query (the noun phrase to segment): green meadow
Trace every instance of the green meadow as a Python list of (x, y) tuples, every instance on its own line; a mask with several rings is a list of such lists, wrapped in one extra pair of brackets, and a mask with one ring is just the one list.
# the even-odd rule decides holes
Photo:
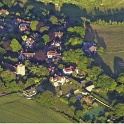
[(1, 112), (0, 119), (0, 123), (69, 123), (72, 121), (68, 120), (58, 113), (54, 111), (47, 108), (46, 108), (33, 100), (29, 100), (20, 96), (16, 94), (15, 94), (7, 96), (1, 97), (0, 98), (0, 114)]

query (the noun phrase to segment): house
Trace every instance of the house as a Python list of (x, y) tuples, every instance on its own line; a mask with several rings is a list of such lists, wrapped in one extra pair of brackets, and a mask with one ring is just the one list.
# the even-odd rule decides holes
[(27, 88), (23, 91), (23, 95), (28, 99), (31, 99), (32, 96), (36, 95), (36, 87), (35, 86), (31, 86)]
[(24, 31), (29, 30), (28, 26), (30, 26), (28, 24), (24, 23), (23, 23), (19, 25), (19, 29), (21, 32)]
[(91, 82), (89, 82), (85, 84), (85, 89), (90, 92), (91, 92), (93, 88), (95, 88), (94, 84)]
[(27, 59), (31, 59), (30, 60), (36, 63), (40, 63), (44, 61), (46, 61), (46, 55), (43, 51), (33, 52), (24, 52), (23, 51), (19, 52), (19, 54), (18, 59), (22, 61), (23, 61)]
[(33, 57), (34, 57), (35, 53), (33, 53), (27, 52), (29, 53), (23, 52), (21, 51), (19, 54), (19, 55), (18, 59), (21, 60), (29, 59)]
[(33, 21), (26, 21), (19, 18), (16, 19), (18, 23), (26, 23), (30, 25), (32, 22)]
[(95, 42), (91, 41), (85, 41), (87, 42), (83, 42), (82, 49), (85, 53), (86, 55), (91, 56), (91, 55), (96, 53), (96, 49), (97, 47)]
[(55, 37), (57, 37), (61, 38), (63, 36), (63, 32), (62, 32), (58, 31), (60, 32), (55, 32)]
[(25, 74), (25, 65), (19, 64), (18, 66), (17, 64), (16, 70), (16, 74), (24, 76)]
[(30, 38), (27, 38), (25, 42), (23, 42), (23, 46), (24, 44), (26, 48), (33, 48), (35, 44), (35, 43), (34, 39)]
[(61, 41), (59, 41), (53, 40), (51, 43), (51, 47), (61, 48)]
[(3, 9), (0, 10), (0, 15), (4, 14), (8, 15), (9, 13), (7, 10)]
[(50, 44), (49, 50), (61, 50), (61, 41), (56, 41), (54, 40), (51, 42), (50, 42), (49, 46)]
[(52, 82), (53, 82), (55, 87), (59, 86), (59, 84), (62, 85), (68, 80), (63, 76), (56, 75), (55, 77), (51, 77), (50, 80)]
[(91, 86), (87, 86), (86, 89), (87, 90), (91, 92), (94, 87), (94, 85), (89, 85)]
[(73, 73), (74, 69), (74, 68), (75, 67), (71, 66), (67, 68), (65, 68), (63, 69), (63, 73), (69, 75)]
[(48, 51), (47, 54), (48, 59), (49, 58), (56, 57), (60, 57), (61, 55), (61, 53), (57, 53), (57, 51)]

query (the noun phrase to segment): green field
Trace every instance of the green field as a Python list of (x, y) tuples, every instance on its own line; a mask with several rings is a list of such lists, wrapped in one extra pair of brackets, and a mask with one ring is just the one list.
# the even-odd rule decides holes
[(0, 123), (4, 123), (2, 122), (9, 123), (40, 123), (38, 122), (43, 123), (72, 123), (70, 122), (72, 121), (68, 120), (56, 112), (55, 112), (52, 110), (48, 109), (43, 106), (42, 106), (38, 103), (32, 100), (28, 100), (16, 94), (12, 95), (6, 96), (3, 97), (0, 97), (0, 114), (1, 112), (0, 119)]
[(110, 26), (92, 25), (93, 28), (95, 32), (96, 38), (98, 41), (99, 46), (103, 46), (106, 50), (107, 52), (103, 54), (96, 57), (95, 59), (96, 63), (97, 63), (101, 65), (102, 65), (106, 72), (109, 72), (107, 73), (111, 74), (113, 73), (116, 77), (119, 73), (124, 72), (124, 61), (123, 63), (124, 57), (124, 39), (123, 41), (124, 35), (124, 26)]

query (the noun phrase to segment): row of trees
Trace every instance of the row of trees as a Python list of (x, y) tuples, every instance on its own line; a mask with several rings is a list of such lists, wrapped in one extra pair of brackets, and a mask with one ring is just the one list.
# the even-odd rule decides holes
[(100, 19), (94, 22), (92, 22), (93, 24), (106, 25), (121, 26), (124, 26), (124, 22), (123, 21), (121, 22), (109, 20), (109, 22), (108, 22), (104, 20)]

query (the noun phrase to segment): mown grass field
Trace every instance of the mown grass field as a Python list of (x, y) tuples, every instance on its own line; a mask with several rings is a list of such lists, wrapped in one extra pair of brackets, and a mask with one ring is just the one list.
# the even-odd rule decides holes
[(72, 121), (68, 120), (56, 112), (46, 108), (38, 103), (32, 100), (28, 100), (16, 94), (15, 94), (7, 96), (1, 97), (0, 98), (0, 123), (4, 123), (2, 122), (9, 123), (40, 123), (38, 122), (43, 123), (72, 123), (70, 122)]
[[(112, 72), (110, 73), (115, 73), (113, 74), (117, 75), (122, 72), (124, 72), (124, 61), (123, 63), (124, 57), (124, 39), (123, 41), (124, 37), (124, 26), (106, 26), (96, 25), (92, 25), (93, 28), (95, 32), (96, 37), (98, 41), (98, 43), (99, 45), (104, 47), (105, 48), (107, 52), (99, 56), (99, 58), (100, 56), (105, 64), (104, 65), (108, 65), (108, 67), (106, 66), (104, 69), (107, 69), (104, 71), (108, 71), (108, 69), (109, 66)], [(101, 63), (102, 65), (102, 62)]]

